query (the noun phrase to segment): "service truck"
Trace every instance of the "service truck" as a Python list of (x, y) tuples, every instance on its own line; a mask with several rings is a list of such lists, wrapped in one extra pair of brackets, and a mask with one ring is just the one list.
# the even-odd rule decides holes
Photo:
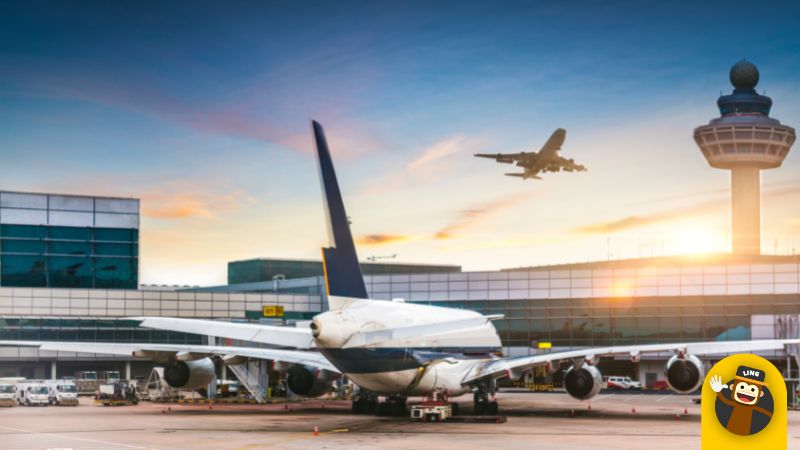
[(40, 381), (35, 381), (29, 382), (18, 383), (16, 387), (16, 398), (17, 404), (27, 406), (45, 406), (49, 405), (49, 390), (46, 384)]
[(0, 407), (11, 407), (15, 406), (16, 402), (15, 397), (15, 387), (12, 383), (0, 382)]
[(98, 383), (97, 372), (93, 371), (79, 371), (75, 373), (75, 382), (79, 395), (95, 395), (98, 388)]
[(77, 387), (73, 381), (61, 380), (50, 380), (46, 383), (49, 389), (49, 403), (61, 406), (78, 406), (79, 403), (78, 398)]
[(96, 400), (106, 406), (137, 405), (139, 400), (136, 385), (125, 381), (116, 381), (118, 382), (99, 385)]

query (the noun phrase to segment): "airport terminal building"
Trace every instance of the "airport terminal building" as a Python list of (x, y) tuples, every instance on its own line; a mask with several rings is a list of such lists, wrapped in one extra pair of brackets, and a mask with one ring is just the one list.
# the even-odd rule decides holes
[[(495, 322), (507, 356), (539, 353), (539, 343), (552, 343), (552, 351), (584, 347), (685, 341), (759, 339), (797, 336), (800, 313), (800, 258), (793, 256), (721, 255), (702, 257), (671, 257), (473, 272), (458, 271), (364, 276), (372, 298), (391, 300), (395, 299), (504, 315), (504, 319)], [(295, 278), (182, 290), (15, 287), (0, 286), (0, 340), (44, 340), (202, 344), (208, 342), (204, 336), (137, 328), (137, 323), (124, 318), (139, 316), (203, 318), (288, 324), (307, 320), (328, 307), (322, 277)], [(118, 370), (132, 376), (145, 376), (153, 366), (150, 362), (102, 355), (54, 353), (27, 348), (0, 347), (0, 376), (48, 377), (69, 375), (76, 370)], [(671, 355), (655, 355), (636, 363), (624, 360), (602, 362), (600, 368), (608, 375), (636, 376), (647, 387), (664, 379), (663, 364)], [(786, 354), (766, 354), (782, 368), (786, 367)], [(271, 313), (265, 318), (265, 307), (282, 306), (282, 314)]]

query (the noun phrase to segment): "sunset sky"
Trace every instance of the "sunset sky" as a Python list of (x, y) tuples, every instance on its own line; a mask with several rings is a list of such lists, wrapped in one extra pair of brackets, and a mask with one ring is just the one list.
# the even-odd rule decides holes
[[(308, 119), (318, 119), (326, 128), (361, 258), (397, 254), (397, 262), (459, 264), (471, 270), (682, 253), (730, 251), (729, 172), (709, 168), (691, 136), (694, 128), (719, 115), (715, 102), (721, 91), (729, 93), (728, 69), (743, 57), (756, 63), (762, 75), (758, 89), (773, 98), (772, 116), (791, 126), (800, 126), (800, 2), (529, 2), (239, 1), (41, 2), (0, 2), (0, 189), (142, 198), (141, 283), (210, 285), (224, 283), (227, 261), (257, 257), (318, 258), (326, 237)], [(781, 168), (762, 173), (762, 246), (765, 253), (800, 251), (800, 150), (792, 150)], [(504, 177), (516, 168), (472, 157), (473, 153), (537, 150), (557, 126), (569, 130), (562, 154), (588, 167), (588, 173), (546, 174), (541, 182)]]

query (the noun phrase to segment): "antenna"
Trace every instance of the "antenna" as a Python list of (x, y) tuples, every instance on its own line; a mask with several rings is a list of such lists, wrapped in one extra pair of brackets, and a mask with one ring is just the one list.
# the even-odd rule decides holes
[(397, 256), (397, 254), (393, 254), (391, 255), (378, 256), (374, 255), (366, 258), (368, 262), (376, 262), (377, 260), (390, 259), (395, 259)]

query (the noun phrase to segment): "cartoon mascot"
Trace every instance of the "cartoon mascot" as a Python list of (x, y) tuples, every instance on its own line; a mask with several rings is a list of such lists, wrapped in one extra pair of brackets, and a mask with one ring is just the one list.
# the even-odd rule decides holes
[[(757, 405), (768, 391), (765, 381), (765, 374), (763, 370), (759, 370), (744, 366), (739, 366), (734, 379), (729, 384), (723, 384), (720, 376), (716, 375), (711, 377), (710, 382), (711, 389), (717, 393), (717, 406), (720, 402), (732, 408), (730, 415), (725, 423), (725, 414), (720, 414), (720, 407), (717, 408), (717, 416), (721, 424), (730, 432), (744, 437), (758, 432), (767, 424), (773, 415), (771, 403), (768, 410)], [(730, 398), (721, 391), (730, 388)], [(754, 413), (763, 417), (756, 416), (758, 424), (754, 424)]]

